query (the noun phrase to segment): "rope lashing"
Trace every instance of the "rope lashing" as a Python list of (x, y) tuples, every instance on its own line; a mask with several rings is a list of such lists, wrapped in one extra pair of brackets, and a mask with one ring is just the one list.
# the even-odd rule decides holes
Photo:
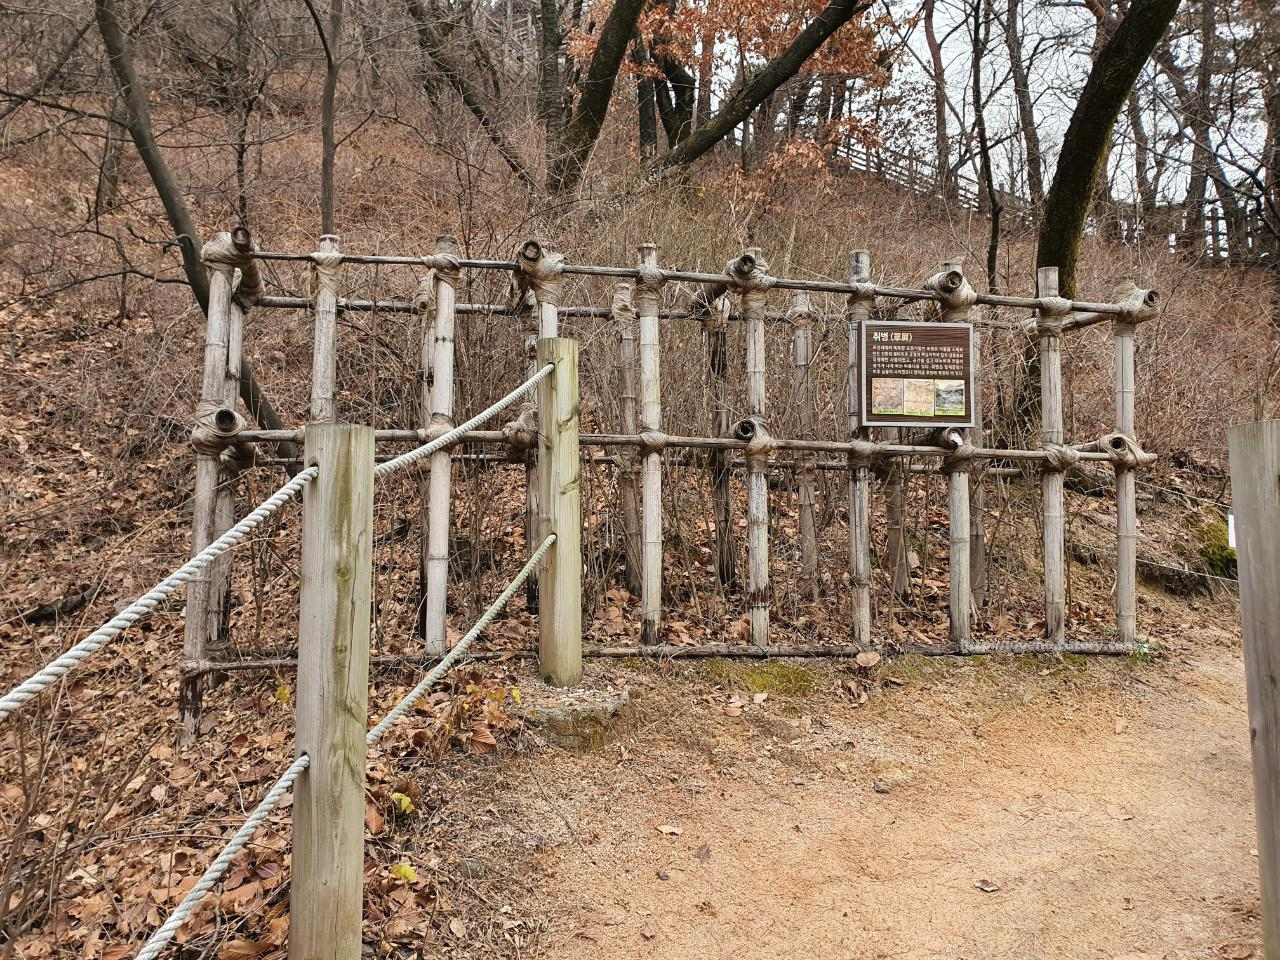
[(1045, 470), (1051, 472), (1064, 472), (1070, 469), (1080, 461), (1080, 452), (1071, 447), (1055, 444), (1046, 444), (1044, 449), (1045, 455)]
[(235, 298), (244, 306), (249, 306), (256, 302), (262, 294), (263, 287), (255, 254), (257, 249), (247, 229), (239, 227), (233, 232), (219, 232), (201, 247), (201, 261), (207, 268), (228, 272), (240, 270), (240, 281), (236, 288)]
[(856, 468), (865, 468), (873, 466), (877, 459), (881, 459), (878, 445), (871, 441), (860, 439), (852, 439), (849, 444), (849, 464)]
[(466, 433), (481, 425), (528, 393), (554, 370), (554, 364), (548, 363), (523, 384), (475, 416), (424, 445), (391, 460), (376, 466), (374, 472), (375, 478), (380, 478), (411, 465), (426, 457), (455, 443)]
[(766, 294), (777, 282), (775, 278), (768, 275), (768, 265), (758, 248), (750, 248), (726, 265), (725, 273), (730, 277), (742, 296), (744, 313), (753, 308), (763, 309)]
[(639, 433), (639, 451), (642, 456), (647, 456), (651, 454), (660, 454), (668, 447), (670, 438), (667, 434), (656, 431), (647, 431)]
[(548, 245), (536, 240), (528, 240), (520, 246), (515, 257), (516, 269), (515, 275), (516, 291), (523, 300), (530, 292), (539, 304), (558, 306), (563, 278), (564, 255), (550, 250)]
[(209, 456), (220, 456), (247, 424), (242, 416), (234, 410), (219, 403), (200, 401), (196, 407), (195, 416), (190, 438), (191, 445), (197, 453)]
[(523, 410), (518, 417), (503, 426), (502, 431), (509, 457), (518, 459), (533, 446), (537, 438), (538, 428), (536, 411), (532, 409)]
[(253, 530), (291, 498), (319, 473), (314, 466), (301, 471), (236, 524), (120, 613), (0, 699), (0, 721), (28, 702), (130, 626), (149, 614), (167, 597), (193, 578), (214, 560), (248, 537)]
[(548, 536), (528, 559), (520, 571), (503, 592), (489, 607), (476, 623), (424, 678), (394, 707), (367, 734), (367, 746), (372, 747), (423, 696), (429, 691), (436, 681), (452, 668), (466, 652), (472, 643), (492, 622), (533, 571), (557, 539), (554, 533)]
[(968, 282), (960, 269), (950, 269), (937, 274), (925, 281), (923, 287), (938, 294), (942, 310), (941, 320), (946, 321), (966, 319), (969, 310), (977, 300), (977, 293)]
[(1038, 301), (1038, 309), (1035, 321), (1035, 332), (1038, 337), (1060, 337), (1063, 329), (1063, 319), (1070, 314), (1072, 307), (1072, 301), (1059, 297), (1040, 297)]
[(637, 277), (634, 290), (637, 311), (651, 315), (657, 311), (664, 282), (663, 272), (651, 263), (645, 262), (647, 257), (652, 257), (655, 249), (651, 243), (640, 246), (641, 260), (637, 268)]
[(745, 442), (744, 455), (746, 459), (766, 461), (778, 451), (778, 441), (769, 433), (762, 417), (750, 417), (736, 423), (731, 430), (734, 438)]
[(1131, 470), (1154, 462), (1157, 458), (1157, 454), (1147, 453), (1133, 438), (1121, 433), (1113, 433), (1101, 437), (1096, 444), (1098, 450), (1107, 454), (1114, 468), (1118, 470), (1125, 469)]
[(796, 291), (792, 296), (791, 305), (786, 315), (787, 320), (793, 327), (802, 329), (811, 328), (815, 316), (809, 296), (803, 291)]
[(413, 302), (414, 309), (420, 314), (426, 314), (434, 308), (435, 296), (435, 270), (429, 270), (420, 279), (414, 295)]
[(622, 325), (629, 325), (635, 321), (637, 315), (632, 300), (632, 284), (626, 281), (621, 281), (615, 284), (611, 305), (611, 316), (615, 323)]
[[(337, 249), (338, 237), (333, 235), (325, 235), (321, 239), (323, 248), (308, 255), (311, 262), (312, 290), (313, 298), (323, 291), (336, 295), (338, 279), (343, 256)], [(324, 249), (328, 246), (334, 249)]]

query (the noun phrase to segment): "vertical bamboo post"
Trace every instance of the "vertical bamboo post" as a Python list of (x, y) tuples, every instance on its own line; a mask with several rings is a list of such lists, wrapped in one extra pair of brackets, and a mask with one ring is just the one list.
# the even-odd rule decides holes
[[(1058, 298), (1058, 268), (1042, 267), (1037, 270), (1037, 295), (1043, 301), (1038, 309), (1036, 321), (1040, 361), (1042, 438), (1045, 449), (1060, 448), (1063, 443), (1061, 348), (1062, 317), (1070, 306)], [(1041, 473), (1045, 601), (1045, 637), (1050, 644), (1062, 644), (1065, 638), (1066, 612), (1064, 484), (1064, 471), (1055, 459), (1044, 461)]]
[[(729, 301), (723, 294), (712, 299), (706, 306), (703, 322), (707, 340), (708, 372), (711, 384), (712, 420), (712, 436), (723, 437), (730, 433), (731, 419), (727, 398)], [(710, 451), (709, 463), (714, 512), (717, 580), (722, 593), (727, 594), (738, 589), (736, 553), (734, 536), (731, 476), (724, 450)]]
[[(1136, 593), (1137, 589), (1137, 552), (1136, 469), (1116, 461), (1117, 557), (1116, 598), (1117, 620), (1117, 641), (1122, 644), (1133, 644), (1137, 639)], [(1131, 317), (1119, 316), (1113, 323), (1115, 379), (1115, 431), (1135, 440), (1135, 357), (1134, 346), (1135, 322)]]
[[(635, 288), (639, 325), (640, 380), (640, 422), (642, 434), (660, 435), (662, 428), (660, 370), (659, 322), (658, 318), (661, 278), (657, 265), (655, 244), (647, 243), (638, 247), (640, 272)], [(642, 496), (642, 604), (641, 645), (654, 645), (660, 642), (663, 558), (662, 527), (662, 451), (660, 446), (647, 446), (643, 453)]]
[(306, 431), (306, 462), (319, 466), (319, 474), (304, 490), (302, 581), (300, 603), (296, 750), (311, 760), (295, 785), (293, 863), (289, 949), (290, 960), (358, 960), (362, 946), (364, 809), (373, 522), (374, 433), (371, 427), (334, 423), (311, 424)]
[[(970, 479), (970, 567), (969, 576), (974, 609), (980, 612), (986, 608), (987, 582), (987, 569), (985, 527), (985, 469), (979, 469)], [(983, 394), (983, 337), (980, 327), (974, 326), (972, 334), (971, 368), (973, 375), (972, 410), (974, 426), (967, 431), (969, 443), (978, 448), (986, 447)], [(962, 270), (962, 261), (952, 261), (945, 265), (949, 269)]]
[[(426, 611), (425, 647), (429, 654), (442, 654), (446, 649), (446, 620), (449, 562), (451, 474), (452, 460), (450, 450), (440, 450), (431, 455), (429, 466), (428, 497)], [(460, 276), (457, 255), (457, 242), (451, 235), (438, 237), (436, 251), (438, 263), (434, 271), (434, 287), (436, 311), (433, 332), (431, 415), (430, 431), (445, 434), (453, 427), (454, 353), (456, 289)]]
[[(971, 641), (971, 613), (972, 601), (971, 566), (970, 459), (964, 456), (949, 457), (944, 466), (948, 479), (949, 511), (949, 575), (950, 639), (963, 651), (968, 649)], [(976, 295), (964, 276), (959, 261), (949, 261), (943, 265), (943, 272), (925, 284), (938, 292), (941, 298), (941, 321), (946, 322), (967, 322)], [(950, 431), (960, 448), (971, 444), (966, 435), (958, 431)]]
[(335, 395), (336, 383), (337, 321), (338, 281), (342, 259), (339, 249), (339, 239), (336, 235), (326, 234), (321, 237), (320, 249), (311, 255), (314, 273), (315, 312), (312, 384), (310, 415), (312, 422), (333, 421), (336, 417)]
[[(800, 291), (793, 296), (788, 318), (792, 326), (792, 350), (794, 370), (793, 390), (796, 402), (798, 426), (797, 437), (806, 440), (816, 439), (812, 371), (812, 332), (813, 312), (808, 296)], [(801, 558), (801, 579), (806, 593), (815, 602), (819, 596), (818, 556), (815, 517), (816, 485), (816, 455), (805, 453), (799, 458), (801, 466), (797, 476), (798, 521)]]
[[(639, 433), (637, 371), (638, 354), (637, 349), (636, 315), (631, 298), (632, 288), (630, 283), (620, 281), (615, 287), (612, 305), (612, 317), (618, 328), (620, 341), (621, 387), (621, 424), (623, 433), (633, 435)], [(639, 472), (637, 458), (631, 451), (625, 451), (619, 473), (619, 482), (623, 511), (625, 567), (627, 588), (635, 596), (641, 596), (643, 578), (642, 569), (641, 525), (639, 495)]]
[(1280, 420), (1240, 424), (1229, 431), (1230, 467), (1237, 528), (1242, 620), (1255, 795), (1255, 808), (1265, 955), (1272, 960), (1280, 954), (1280, 698), (1274, 678), (1280, 674), (1280, 555), (1280, 538), (1275, 537), (1280, 521)]
[(752, 644), (763, 648), (769, 646), (771, 590), (769, 576), (769, 548), (767, 462), (771, 447), (764, 421), (766, 401), (765, 360), (765, 310), (767, 293), (773, 281), (767, 274), (768, 265), (758, 248), (749, 248), (731, 266), (741, 298), (741, 308), (747, 331), (746, 372), (750, 444), (746, 450), (748, 482), (748, 595), (747, 600)]
[[(871, 469), (869, 457), (851, 453), (849, 483), (850, 571), (852, 593), (852, 639), (856, 646), (871, 645), (871, 565), (870, 552), (871, 534), (869, 493)], [(848, 334), (848, 392), (850, 441), (867, 441), (870, 431), (861, 425), (862, 396), (861, 392), (860, 361), (863, 324), (869, 319), (874, 299), (870, 292), (850, 294), (847, 310)], [(849, 260), (849, 280), (851, 285), (870, 284), (870, 262), (868, 250), (852, 251)]]
[[(238, 358), (231, 355), (233, 339), (239, 340), (240, 334), (232, 330), (242, 319), (241, 309), (233, 300), (235, 251), (230, 233), (219, 233), (204, 247), (202, 258), (209, 270), (209, 296), (200, 401), (197, 406), (192, 442), (196, 451), (192, 527), (192, 556), (201, 551), (226, 528), (230, 506), (220, 488), (225, 478), (220, 459), (223, 445), (219, 442), (228, 414), (233, 421), (238, 387)], [(210, 564), (193, 577), (188, 587), (183, 647), (183, 666), (204, 661), (218, 643), (228, 570), (228, 565)], [(179, 701), (180, 740), (186, 744), (195, 739), (198, 731), (206, 674), (195, 673), (183, 676)]]
[[(419, 396), (418, 427), (425, 431), (431, 424), (432, 356), (435, 337), (435, 279), (430, 271), (420, 279), (414, 298), (414, 308), (419, 320), (420, 332)], [(427, 599), (428, 595), (428, 568), (430, 512), (430, 474), (420, 470), (417, 475), (419, 523), (419, 588), (416, 619), (419, 636), (425, 639), (428, 634)]]
[(581, 658), (582, 618), (581, 586), (582, 574), (579, 430), (578, 341), (564, 338), (540, 339), (537, 356), (539, 367), (554, 363), (555, 370), (539, 384), (539, 414), (540, 542), (552, 533), (557, 539), (544, 558), (539, 591), (539, 674), (546, 683), (564, 687), (576, 685), (582, 678)]

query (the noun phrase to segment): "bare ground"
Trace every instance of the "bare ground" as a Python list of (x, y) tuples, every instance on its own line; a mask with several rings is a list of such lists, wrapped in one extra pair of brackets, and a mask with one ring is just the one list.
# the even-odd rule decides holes
[[(848, 668), (813, 661), (794, 671), (758, 667), (591, 665), (593, 683), (626, 683), (636, 697), (624, 717), (607, 730), (535, 733), (533, 749), (478, 771), (492, 804), (463, 830), (475, 845), (466, 854), (507, 875), (506, 934), (516, 954), (559, 960), (611, 958), (946, 958), (952, 960), (1047, 958), (1240, 958), (1260, 955), (1247, 719), (1238, 637), (1206, 625), (1175, 641), (1158, 661), (910, 658), (883, 669), (890, 681), (862, 707), (838, 691)], [(753, 703), (752, 690), (771, 689), (767, 700)]]

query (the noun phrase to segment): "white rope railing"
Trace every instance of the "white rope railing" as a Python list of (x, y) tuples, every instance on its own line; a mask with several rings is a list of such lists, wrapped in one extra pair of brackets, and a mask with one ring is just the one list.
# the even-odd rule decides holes
[(123, 611), (12, 690), (0, 700), (0, 720), (4, 719), (30, 701), (111, 640), (155, 609), (163, 600), (192, 578), (211, 562), (243, 540), (264, 520), (276, 511), (318, 474), (317, 467), (311, 467), (300, 472), (264, 501), (259, 506)]
[(454, 443), (466, 433), (481, 425), (528, 393), (554, 370), (554, 364), (548, 363), (523, 384), (480, 413), (428, 443), (391, 460), (376, 466), (374, 472), (375, 478), (380, 478), (414, 463)]
[[(309, 764), (309, 757), (305, 754), (298, 757), (277, 781), (164, 924), (152, 935), (134, 960), (156, 960), (169, 945), (182, 924), (192, 915), (199, 903), (225, 875), (237, 854), (244, 848), (296, 779)], [(463, 656), (472, 643), (493, 620), (528, 577), (556, 540), (555, 534), (551, 534), (541, 544), (507, 587), (466, 634), (405, 698), (400, 701), (367, 735), (367, 745), (372, 746)]]

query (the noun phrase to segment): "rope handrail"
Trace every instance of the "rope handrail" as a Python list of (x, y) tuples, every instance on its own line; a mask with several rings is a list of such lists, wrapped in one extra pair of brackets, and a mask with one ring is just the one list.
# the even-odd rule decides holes
[(0, 720), (5, 719), (62, 677), (92, 654), (156, 608), (159, 603), (191, 579), (212, 561), (246, 538), (264, 520), (276, 511), (319, 473), (317, 467), (310, 467), (297, 474), (246, 516), (119, 614), (58, 657), (0, 699)]
[(374, 478), (380, 478), (414, 463), (421, 459), (449, 446), (480, 425), (484, 423), (528, 393), (554, 370), (554, 364), (548, 363), (520, 386), (478, 414), (426, 444), (391, 460), (375, 466)]
[[(151, 936), (134, 960), (156, 960), (169, 945), (179, 929), (194, 912), (199, 903), (223, 877), (240, 851), (244, 848), (299, 775), (309, 766), (310, 757), (304, 754), (296, 758), (276, 782), (240, 828), (162, 926)], [(471, 644), (493, 620), (528, 577), (557, 539), (553, 532), (544, 540), (504, 591), (488, 608), (467, 633), (441, 660), (367, 735), (367, 746), (372, 746), (464, 655)]]

